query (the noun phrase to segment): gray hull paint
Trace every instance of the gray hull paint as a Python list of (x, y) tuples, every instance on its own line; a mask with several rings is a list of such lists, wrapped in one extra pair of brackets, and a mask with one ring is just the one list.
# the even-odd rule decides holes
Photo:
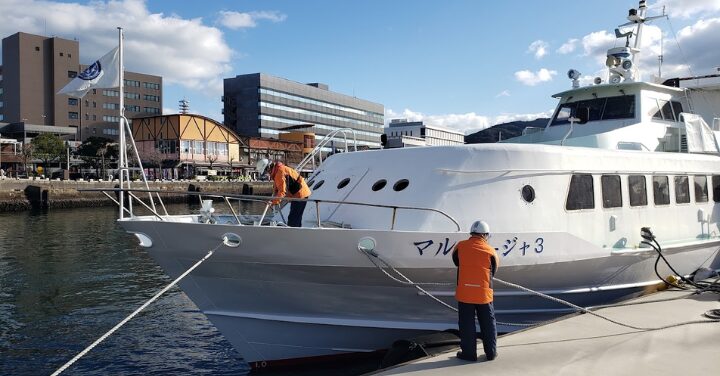
[[(270, 231), (283, 231), (287, 236), (272, 236), (267, 228), (138, 221), (120, 221), (128, 232), (143, 232), (154, 241), (148, 252), (171, 277), (175, 278), (206, 254), (209, 244), (217, 243), (223, 233), (232, 231), (244, 238), (240, 248), (220, 247), (214, 255), (179, 284), (184, 291), (249, 362), (258, 362), (377, 350), (389, 347), (395, 339), (409, 338), (432, 331), (457, 328), (455, 312), (430, 299), (413, 287), (394, 282), (370, 263), (366, 256), (351, 248), (365, 232), (348, 230), (276, 229)], [(565, 262), (501, 267), (496, 277), (538, 290), (583, 306), (603, 304), (641, 293), (644, 286), (656, 283), (654, 270), (655, 254), (647, 252), (631, 255), (611, 255)], [(497, 321), (507, 323), (528, 323), (547, 320), (572, 311), (559, 304), (495, 284)], [(400, 271), (415, 282), (440, 282), (448, 285), (424, 287), (450, 305), (456, 305), (453, 294), (456, 269), (446, 259), (436, 267), (400, 267)], [(684, 274), (713, 261), (720, 242), (715, 241), (666, 251), (673, 266)], [(519, 327), (500, 325), (500, 331), (514, 330)], [(660, 267), (661, 276), (672, 274), (665, 266)], [(298, 239), (303, 239), (304, 249), (297, 248)], [(297, 260), (311, 260), (304, 265)], [(304, 231), (313, 231), (311, 238)]]

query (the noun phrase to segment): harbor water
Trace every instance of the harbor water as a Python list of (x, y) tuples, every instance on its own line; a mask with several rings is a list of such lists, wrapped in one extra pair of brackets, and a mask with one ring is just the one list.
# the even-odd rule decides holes
[[(109, 207), (0, 214), (0, 375), (49, 375), (110, 329), (171, 281), (137, 243), (135, 239), (121, 230), (115, 223), (118, 210)], [(249, 368), (242, 358), (179, 288), (175, 287), (65, 371), (69, 375), (191, 374), (236, 375), (248, 374)]]

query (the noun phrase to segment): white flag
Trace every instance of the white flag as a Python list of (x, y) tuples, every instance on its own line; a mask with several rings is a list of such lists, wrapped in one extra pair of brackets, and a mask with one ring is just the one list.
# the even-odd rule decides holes
[(110, 88), (119, 87), (119, 69), (118, 64), (119, 48), (117, 47), (108, 53), (88, 67), (58, 92), (58, 94), (65, 94), (76, 97), (83, 97), (91, 88)]

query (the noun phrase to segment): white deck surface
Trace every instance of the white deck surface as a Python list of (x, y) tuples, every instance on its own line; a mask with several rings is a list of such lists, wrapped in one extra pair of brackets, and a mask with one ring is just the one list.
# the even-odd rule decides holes
[[(653, 331), (640, 332), (619, 326), (592, 315), (582, 314), (534, 328), (502, 336), (498, 340), (498, 358), (493, 361), (485, 361), (482, 345), (478, 340), (478, 362), (474, 363), (462, 361), (455, 357), (455, 351), (419, 360), (377, 373), (377, 375), (440, 375), (444, 376), (461, 375), (591, 375), (720, 375), (720, 322), (693, 324)], [(691, 295), (683, 291), (664, 291), (632, 301), (649, 301), (686, 296), (678, 300), (600, 309), (597, 313), (623, 323), (639, 327), (660, 327), (689, 321), (708, 320), (702, 314), (711, 309), (720, 309), (720, 295), (711, 293)]]

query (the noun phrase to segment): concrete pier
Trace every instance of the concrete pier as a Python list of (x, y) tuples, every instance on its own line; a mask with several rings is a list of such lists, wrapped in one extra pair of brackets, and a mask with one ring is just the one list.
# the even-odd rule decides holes
[[(703, 315), (708, 311), (720, 309), (719, 295), (715, 293), (693, 295), (687, 291), (669, 290), (632, 300), (647, 303), (599, 309), (597, 313), (622, 323), (644, 328), (672, 327), (660, 330), (644, 331), (626, 328), (588, 314), (580, 314), (540, 326), (502, 336), (498, 340), (498, 358), (486, 362), (481, 342), (478, 346), (479, 362), (467, 362), (455, 358), (456, 349), (436, 356), (425, 358), (371, 374), (376, 375), (439, 376), (472, 375), (602, 375), (705, 375), (718, 374), (720, 367), (720, 320), (713, 321)], [(682, 325), (688, 322), (702, 322), (691, 324)]]
[[(41, 209), (106, 206), (115, 204), (101, 192), (80, 192), (79, 189), (114, 188), (120, 183), (116, 181), (75, 181), (40, 179), (5, 179), (0, 181), (0, 212), (9, 212), (33, 209)], [(166, 191), (184, 192), (189, 191), (207, 193), (249, 194), (269, 196), (272, 192), (272, 186), (270, 182), (242, 182), (154, 181), (149, 183), (149, 188)], [(185, 202), (193, 196), (167, 193), (161, 195), (164, 202), (171, 203)], [(144, 183), (136, 182), (131, 186), (140, 189), (144, 188)]]

